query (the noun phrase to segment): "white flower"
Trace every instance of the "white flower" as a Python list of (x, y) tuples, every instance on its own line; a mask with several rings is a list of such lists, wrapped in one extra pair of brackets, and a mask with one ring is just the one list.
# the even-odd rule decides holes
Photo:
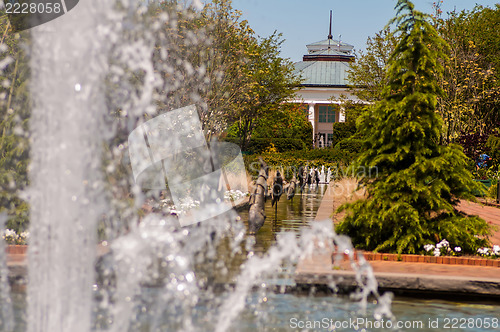
[(492, 250), (494, 255), (500, 255), (500, 246), (498, 245), (494, 245)]
[(18, 241), (19, 237), (17, 233), (13, 230), (9, 229), (6, 229), (4, 232), (3, 236), (2, 236), (5, 241), (9, 244), (14, 244)]
[(434, 252), (434, 256), (440, 256), (441, 253), (439, 248), (435, 248), (433, 254)]
[(448, 247), (449, 246), (449, 242), (445, 239), (444, 239), (439, 243), (437, 244), (444, 247)]
[(437, 244), (436, 245), (437, 250), (438, 249), (442, 247), (442, 245), (443, 244), (439, 243)]
[(489, 255), (489, 248), (479, 248), (478, 251), (479, 254), (485, 255)]
[(426, 244), (425, 246), (424, 244), (424, 249), (427, 253), (428, 252), (432, 250), (434, 250), (435, 246), (434, 248), (434, 245), (430, 244)]
[(17, 235), (15, 231), (10, 229), (6, 229), (5, 232), (5, 237), (8, 237), (17, 238)]
[(458, 246), (454, 248), (454, 251), (457, 252), (461, 252), (461, 247), (458, 247)]
[(245, 193), (239, 190), (229, 190), (224, 193), (224, 196), (225, 200), (229, 200), (234, 201), (238, 200), (243, 197), (248, 196), (248, 194), (247, 192)]

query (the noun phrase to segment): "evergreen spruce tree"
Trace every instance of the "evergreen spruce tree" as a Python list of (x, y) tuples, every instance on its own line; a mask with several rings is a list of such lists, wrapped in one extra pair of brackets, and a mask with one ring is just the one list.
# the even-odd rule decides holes
[(466, 158), (461, 147), (455, 145), (443, 146), (439, 144), (442, 127), (442, 121), (437, 112), (437, 97), (442, 93), (436, 81), (443, 71), (438, 59), (444, 57), (447, 46), (430, 23), (430, 16), (415, 10), (413, 4), (407, 0), (399, 0), (396, 6), (397, 14), (388, 24), (397, 24), (398, 42), (387, 67), (388, 84), (382, 92), (383, 99), (372, 106), (358, 121), (358, 127), (364, 137), (363, 150), (357, 161), (357, 167), (375, 167), (378, 171), (377, 177), (362, 179), (367, 191), (367, 199), (342, 206), (341, 210), (347, 209), (346, 217), (337, 227), (337, 232), (349, 235), (357, 248), (384, 252), (415, 253), (423, 251), (423, 245), (446, 239), (453, 245), (459, 246), (466, 252), (475, 252), (477, 248), (488, 244), (489, 226), (484, 220), (474, 216), (465, 216), (455, 209), (460, 199), (473, 199), (472, 192), (477, 186), (466, 167)]

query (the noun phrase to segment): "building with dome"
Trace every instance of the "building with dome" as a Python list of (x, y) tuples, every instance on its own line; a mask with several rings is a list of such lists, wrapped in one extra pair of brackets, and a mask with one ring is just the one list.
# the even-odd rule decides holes
[(307, 51), (302, 61), (295, 63), (295, 73), (301, 76), (303, 81), (297, 92), (297, 98), (290, 102), (302, 104), (308, 112), (308, 118), (313, 128), (313, 140), (315, 148), (329, 146), (333, 140), (333, 122), (345, 122), (345, 113), (342, 105), (345, 98), (356, 101), (360, 100), (348, 90), (348, 71), (355, 58), (352, 53), (354, 46), (341, 41), (339, 35), (339, 40), (334, 40), (331, 31), (331, 12), (330, 15), (330, 32), (327, 39), (306, 45)]

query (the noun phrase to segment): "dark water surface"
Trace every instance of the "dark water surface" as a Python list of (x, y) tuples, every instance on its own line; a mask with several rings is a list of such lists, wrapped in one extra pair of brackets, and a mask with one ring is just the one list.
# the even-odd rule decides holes
[[(315, 217), (323, 196), (327, 188), (327, 184), (320, 184), (318, 188), (314, 185), (305, 188), (303, 193), (299, 189), (293, 199), (287, 200), (286, 194), (282, 195), (276, 210), (276, 205), (272, 208), (270, 199), (266, 200), (265, 209), (266, 219), (264, 224), (255, 237), (255, 246), (254, 250), (257, 252), (264, 252), (268, 250), (271, 245), (275, 242), (276, 236), (279, 232), (286, 231), (292, 231), (298, 233), (300, 228), (308, 225), (309, 222), (314, 221)], [(248, 209), (238, 213), (243, 221), (247, 224), (248, 216)]]

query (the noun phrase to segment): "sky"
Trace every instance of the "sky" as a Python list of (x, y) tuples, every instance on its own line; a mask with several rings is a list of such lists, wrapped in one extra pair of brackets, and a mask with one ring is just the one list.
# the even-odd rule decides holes
[[(356, 50), (364, 50), (366, 46), (366, 39), (382, 29), (395, 14), (394, 7), (398, 0), (233, 0), (233, 8), (242, 12), (242, 19), (247, 20), (256, 34), (262, 37), (269, 37), (275, 30), (283, 34), (284, 41), (281, 51), (281, 57), (289, 58), (294, 62), (301, 61), (303, 56), (306, 52), (306, 44), (327, 39), (329, 28), (329, 11), (333, 11), (332, 33), (336, 41), (341, 34), (341, 40), (354, 46)], [(442, 8), (443, 12), (443, 18), (447, 18), (447, 12), (453, 11), (470, 10), (477, 4), (493, 8), (500, 0), (443, 0)], [(433, 2), (438, 0), (414, 0), (415, 9), (429, 14), (433, 13)]]

